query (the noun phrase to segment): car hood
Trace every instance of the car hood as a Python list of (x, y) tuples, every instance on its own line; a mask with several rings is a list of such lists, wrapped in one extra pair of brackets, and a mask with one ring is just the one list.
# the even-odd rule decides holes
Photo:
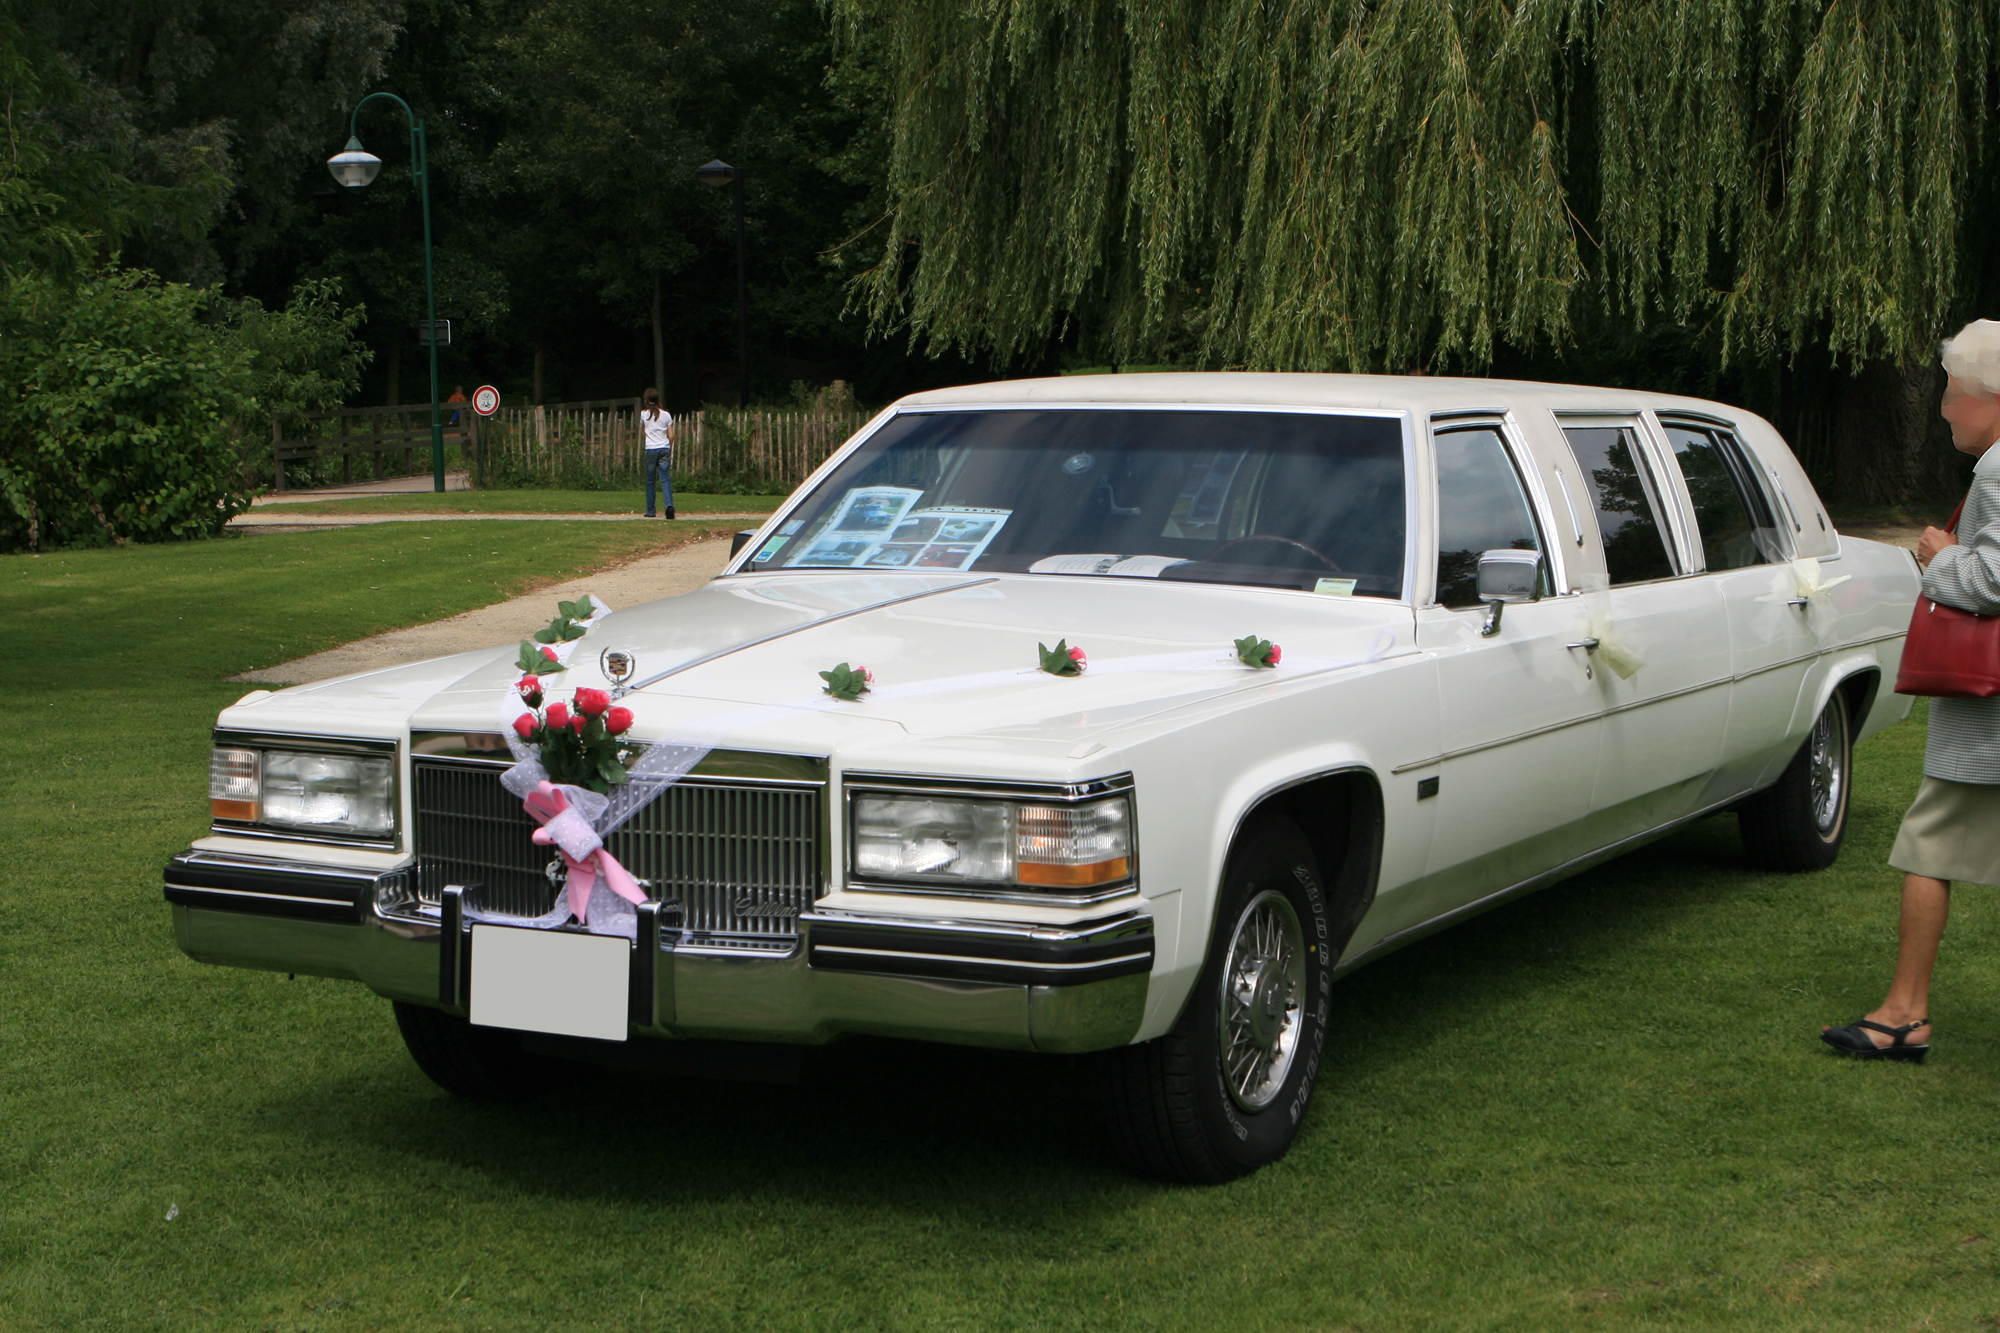
[[(929, 737), (976, 737), (1075, 756), (1102, 732), (1171, 710), (1248, 691), (1272, 690), (1412, 650), (1413, 620), (1407, 605), (1296, 592), (1128, 579), (1033, 576), (817, 575), (729, 576), (690, 594), (608, 614), (569, 650), (570, 669), (551, 680), (558, 697), (580, 686), (607, 687), (598, 659), (605, 648), (626, 649), (638, 659), (635, 688), (621, 700), (635, 714), (634, 738), (817, 753)], [(491, 656), (419, 708), (418, 727), (494, 729), (521, 710), (511, 691), (517, 676), (512, 649)], [(874, 688), (857, 703), (829, 698), (817, 673), (844, 662), (874, 672)], [(1039, 671), (1037, 646), (1063, 639), (1086, 650), (1089, 667), (1079, 677), (1056, 677)], [(1238, 662), (1231, 641), (1253, 632), (1283, 647), (1281, 667), (1257, 671)]]

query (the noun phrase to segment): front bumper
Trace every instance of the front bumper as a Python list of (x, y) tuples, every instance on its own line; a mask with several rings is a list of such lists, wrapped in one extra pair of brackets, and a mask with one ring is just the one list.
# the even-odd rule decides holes
[[(1082, 1052), (1126, 1044), (1140, 1028), (1154, 957), (1153, 920), (1136, 901), (1104, 905), (1101, 916), (1061, 927), (1004, 922), (809, 911), (799, 916), (797, 939), (776, 950), (720, 947), (686, 936), (653, 904), (642, 910), (634, 949), (630, 1031), (633, 1036), (718, 1038), (817, 1043), (849, 1032), (1048, 1052)], [(436, 922), (381, 915), (373, 907), (388, 875), (196, 852), (176, 857), (164, 874), (180, 947), (197, 962), (356, 979), (386, 997), (465, 1013), (472, 958), (470, 932), (451, 893)]]

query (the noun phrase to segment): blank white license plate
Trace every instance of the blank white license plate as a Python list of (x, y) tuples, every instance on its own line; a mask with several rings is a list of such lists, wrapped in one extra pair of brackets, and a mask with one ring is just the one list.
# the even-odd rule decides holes
[(475, 924), (472, 930), (470, 1020), (474, 1025), (618, 1041), (627, 1039), (630, 945), (624, 938)]

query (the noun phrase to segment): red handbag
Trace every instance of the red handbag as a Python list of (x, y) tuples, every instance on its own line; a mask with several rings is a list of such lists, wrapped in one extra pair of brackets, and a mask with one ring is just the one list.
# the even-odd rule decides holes
[[(1981, 616), (1919, 596), (1904, 645), (1895, 691), (1900, 694), (1949, 698), (1990, 698), (2000, 694), (2000, 616)], [(1964, 506), (1962, 499), (1946, 529), (1954, 533)]]

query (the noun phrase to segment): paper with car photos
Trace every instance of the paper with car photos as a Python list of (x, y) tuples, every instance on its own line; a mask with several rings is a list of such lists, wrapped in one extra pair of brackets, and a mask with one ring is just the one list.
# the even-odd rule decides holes
[(924, 491), (897, 487), (861, 487), (846, 493), (829, 523), (806, 544), (805, 548), (785, 562), (788, 567), (824, 567), (963, 571), (971, 567), (1011, 515), (1012, 510), (949, 506), (914, 509)]

